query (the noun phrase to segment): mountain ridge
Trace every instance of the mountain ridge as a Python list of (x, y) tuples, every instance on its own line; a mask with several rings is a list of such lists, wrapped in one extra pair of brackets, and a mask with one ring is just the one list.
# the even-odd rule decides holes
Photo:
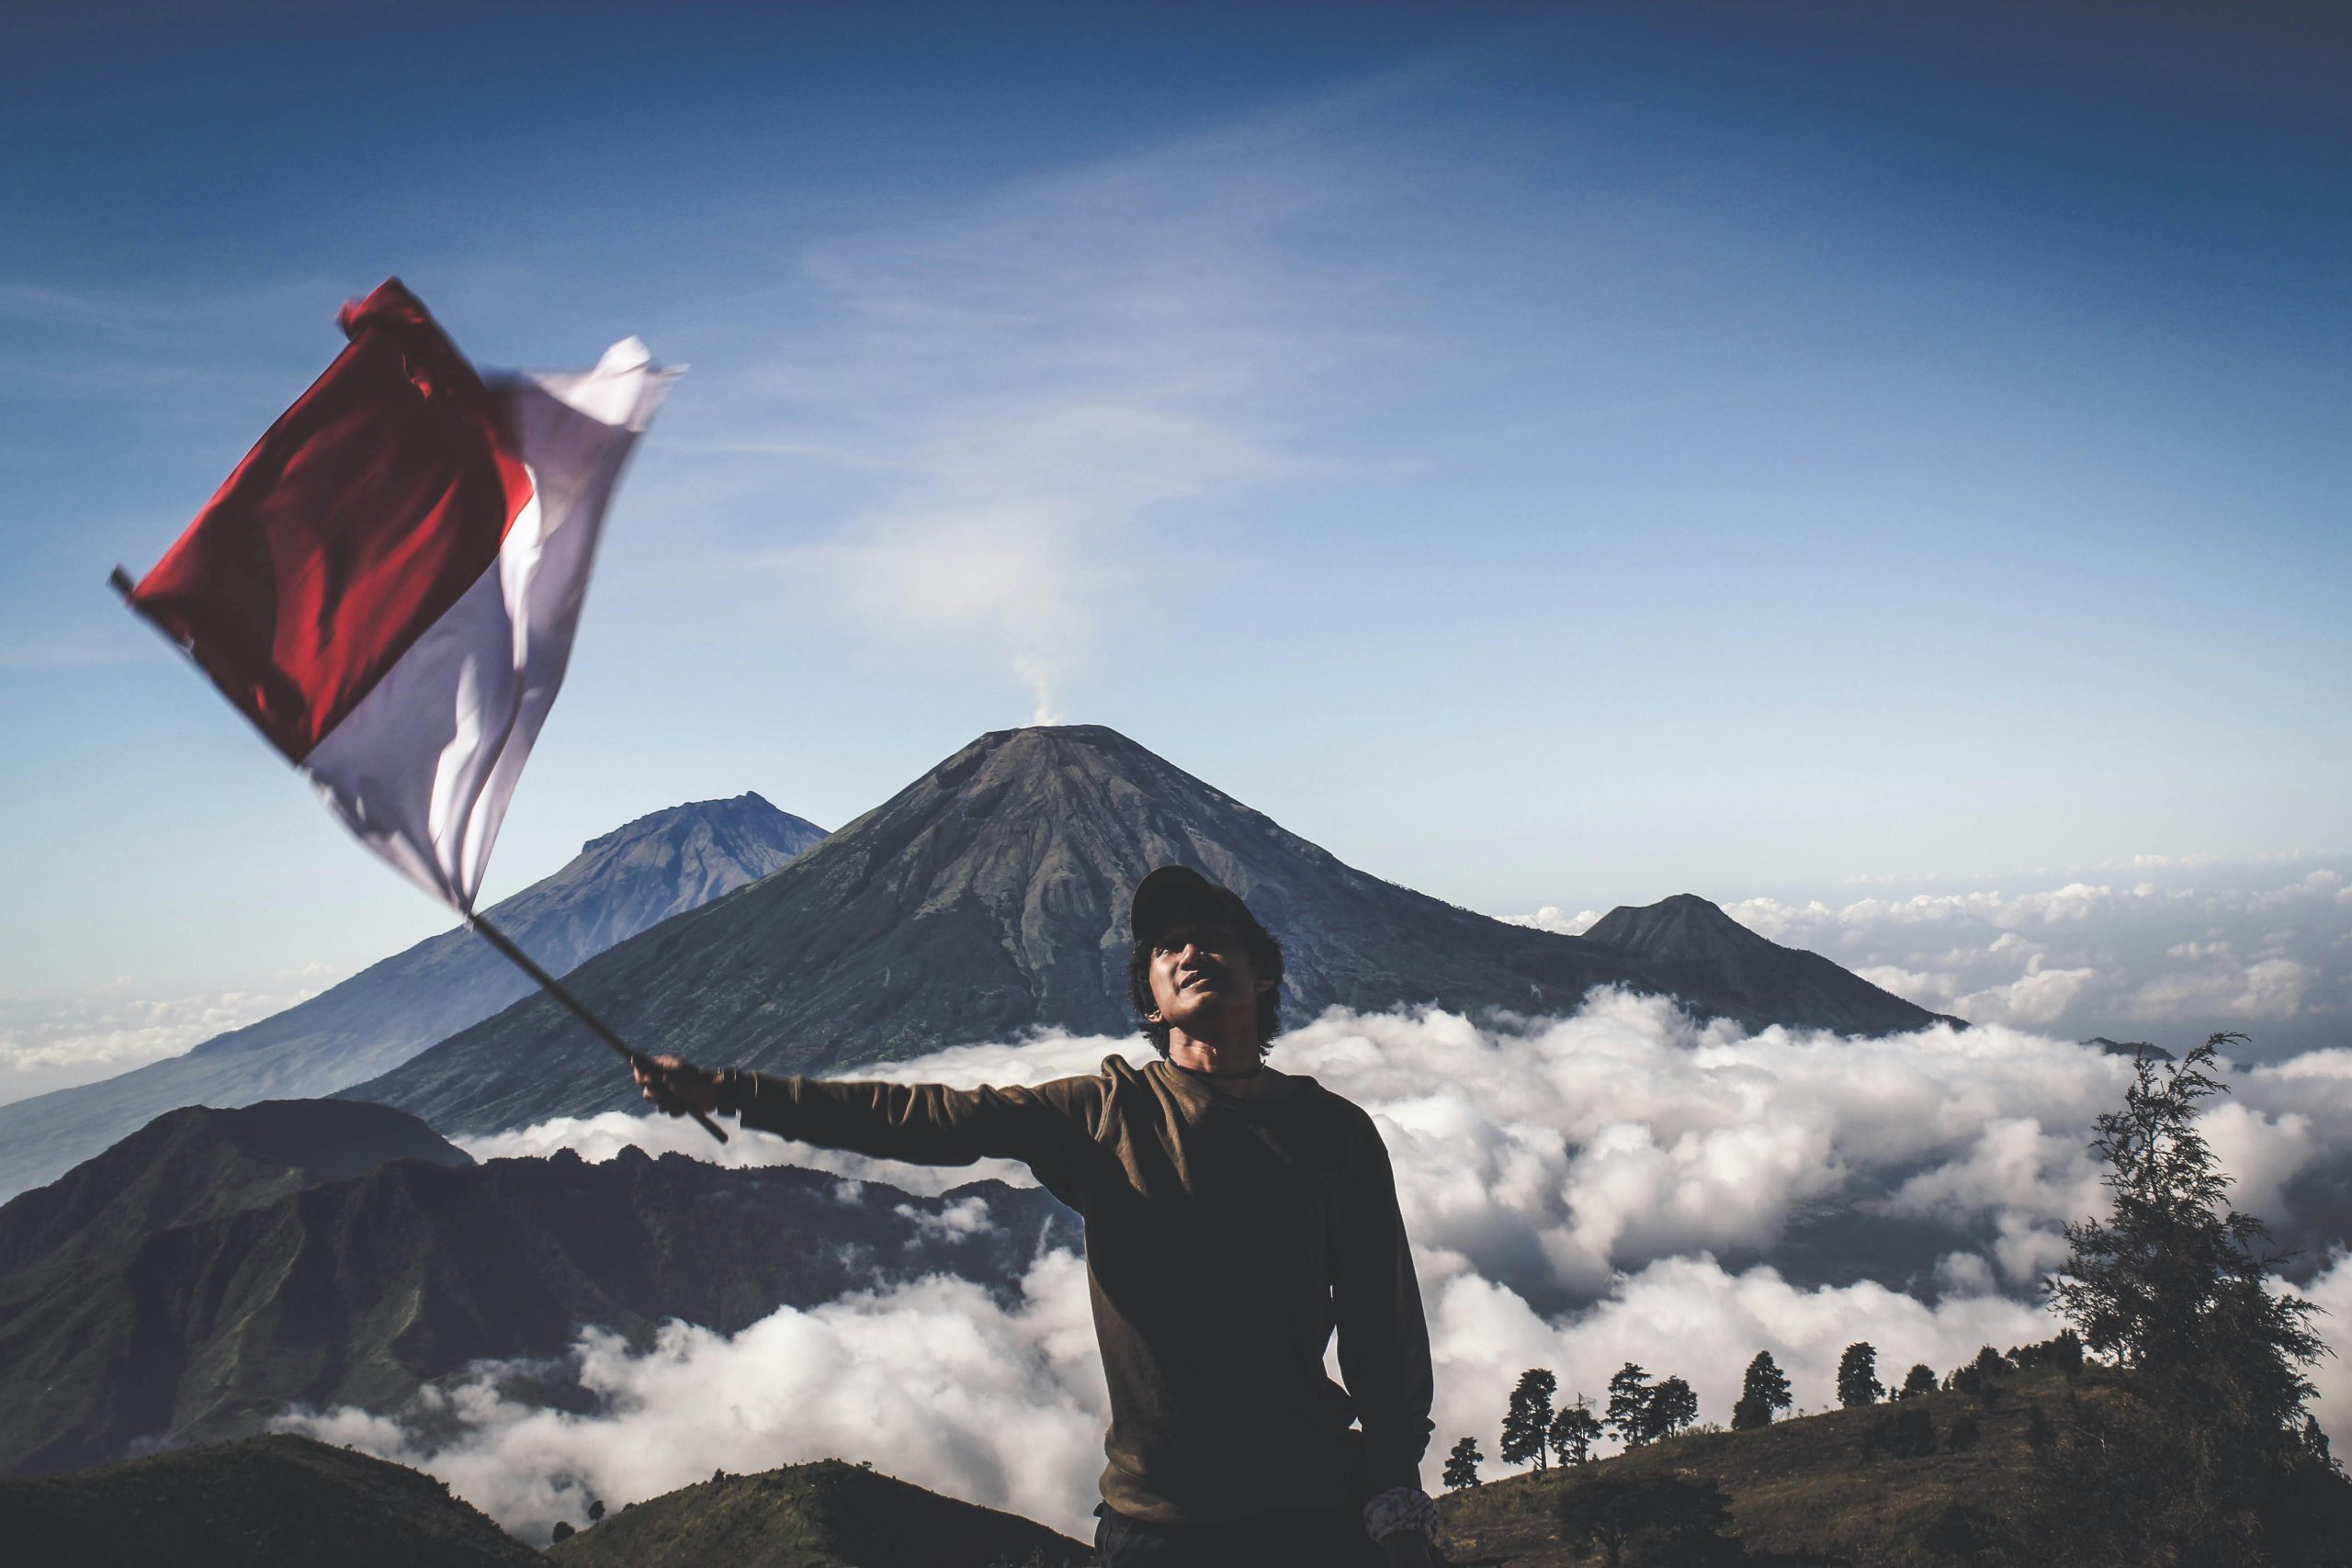
[[(732, 1334), (785, 1305), (810, 1307), (846, 1293), (944, 1271), (1009, 1293), (1042, 1246), (1077, 1247), (1077, 1221), (1043, 1191), (979, 1180), (931, 1198), (791, 1167), (728, 1169), (670, 1153), (656, 1160), (632, 1146), (594, 1166), (567, 1149), (551, 1156), (457, 1163), (402, 1156), (334, 1181), (255, 1181), (212, 1202), (115, 1228), (85, 1246), (34, 1250), (0, 1273), (0, 1471), (39, 1473), (111, 1461), (135, 1447), (243, 1436), (292, 1404), (396, 1410), (423, 1386), (486, 1361), (560, 1360), (584, 1325), (603, 1326), (640, 1346), (668, 1318)], [(164, 1136), (139, 1142), (124, 1155), (195, 1167), (188, 1145), (209, 1143), (216, 1168), (227, 1166), (221, 1112), (179, 1111)], [(334, 1100), (288, 1102), (319, 1138), (334, 1136), (360, 1106)], [(415, 1118), (373, 1105), (365, 1113), (406, 1123), (409, 1142), (439, 1141)], [(152, 1192), (157, 1184), (116, 1168), (107, 1174), (114, 1191)], [(951, 1206), (979, 1202), (981, 1224), (940, 1224)], [(0, 1210), (0, 1219), (41, 1208), (36, 1191)]]
[[(532, 983), (472, 934), (459, 928), (425, 940), (268, 1019), (211, 1038), (185, 1054), (108, 1078), (0, 1105), (0, 1198), (40, 1185), (170, 1109), (199, 1102), (230, 1107), (262, 1100), (312, 1097), (374, 1077), (529, 992)], [(652, 812), (588, 841), (566, 866), (486, 911), (549, 972), (561, 975), (616, 942), (777, 870), (822, 837), (822, 830), (749, 793), (729, 799), (690, 803)]]

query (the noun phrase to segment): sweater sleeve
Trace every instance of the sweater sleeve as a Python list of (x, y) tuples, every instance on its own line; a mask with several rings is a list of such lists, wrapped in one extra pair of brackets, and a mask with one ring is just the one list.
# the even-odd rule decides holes
[(984, 1157), (1013, 1158), (1030, 1165), (1050, 1186), (1092, 1142), (1102, 1100), (1102, 1080), (1080, 1076), (1039, 1085), (962, 1089), (941, 1085), (829, 1080), (748, 1073), (736, 1108), (742, 1125), (815, 1145), (917, 1164), (958, 1167)]
[(1419, 1466), (1430, 1438), (1433, 1382), (1430, 1346), (1420, 1294), (1396, 1192), (1392, 1165), (1376, 1131), (1367, 1117), (1357, 1146), (1351, 1152), (1333, 1289), (1340, 1366), (1363, 1432), (1367, 1490), (1374, 1495), (1396, 1487), (1419, 1488)]

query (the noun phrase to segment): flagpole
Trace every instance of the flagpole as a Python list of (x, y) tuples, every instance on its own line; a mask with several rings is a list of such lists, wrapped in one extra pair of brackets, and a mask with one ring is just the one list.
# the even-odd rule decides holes
[[(469, 916), (468, 925), (527, 976), (633, 1066), (652, 1066), (651, 1059), (629, 1045), (564, 986), (535, 962), (483, 915)], [(688, 1108), (685, 1112), (722, 1144), (729, 1141), (728, 1134), (705, 1112)]]

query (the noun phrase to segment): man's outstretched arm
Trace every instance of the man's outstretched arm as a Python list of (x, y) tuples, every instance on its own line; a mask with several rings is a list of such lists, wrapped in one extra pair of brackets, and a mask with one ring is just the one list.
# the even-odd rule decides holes
[(819, 1145), (925, 1165), (956, 1166), (986, 1157), (1016, 1158), (1033, 1166), (1056, 1164), (1090, 1142), (1102, 1095), (1098, 1079), (1076, 1077), (1038, 1086), (962, 1089), (935, 1085), (779, 1077), (741, 1069), (707, 1070), (672, 1057), (660, 1057), (635, 1071), (643, 1097), (672, 1115), (695, 1111), (739, 1116), (742, 1125)]

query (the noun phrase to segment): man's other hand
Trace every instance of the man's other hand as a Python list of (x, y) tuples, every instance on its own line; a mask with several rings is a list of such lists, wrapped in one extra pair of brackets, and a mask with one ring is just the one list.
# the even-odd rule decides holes
[(1441, 1561), (1434, 1552), (1428, 1538), (1417, 1529), (1399, 1529), (1377, 1541), (1388, 1568), (1436, 1568)]
[(716, 1111), (720, 1074), (667, 1055), (636, 1060), (631, 1067), (642, 1097), (666, 1113), (677, 1117), (695, 1112), (707, 1116)]

